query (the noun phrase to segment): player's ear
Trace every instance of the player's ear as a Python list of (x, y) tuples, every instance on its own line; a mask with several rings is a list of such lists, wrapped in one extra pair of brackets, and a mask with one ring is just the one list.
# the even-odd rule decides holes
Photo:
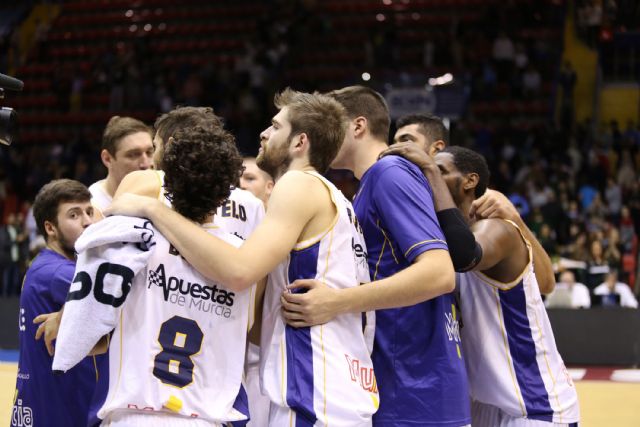
[(100, 153), (100, 157), (102, 162), (105, 167), (109, 168), (109, 166), (113, 159), (110, 153), (106, 149), (102, 149)]
[(463, 187), (465, 191), (468, 190), (473, 189), (478, 185), (479, 179), (479, 175), (476, 173), (470, 173), (465, 176), (464, 180)]
[(430, 145), (427, 151), (427, 155), (428, 154), (432, 157), (434, 157), (437, 153), (441, 151), (445, 148), (445, 144), (444, 141), (440, 140), (436, 140)]
[(366, 118), (362, 116), (359, 116), (352, 120), (351, 122), (353, 126), (354, 131), (353, 129), (354, 135), (356, 137), (360, 137), (364, 135), (368, 126), (368, 122)]

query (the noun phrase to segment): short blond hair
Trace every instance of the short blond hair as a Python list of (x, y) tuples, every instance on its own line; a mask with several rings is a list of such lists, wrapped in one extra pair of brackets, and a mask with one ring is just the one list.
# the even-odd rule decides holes
[(291, 136), (305, 132), (310, 141), (309, 160), (311, 165), (319, 172), (324, 173), (329, 167), (331, 163), (336, 156), (343, 142), (346, 133), (348, 117), (343, 106), (333, 98), (316, 92), (312, 93), (299, 92), (288, 88), (274, 96), (274, 105), (280, 109), (288, 107), (288, 119), (291, 124)]

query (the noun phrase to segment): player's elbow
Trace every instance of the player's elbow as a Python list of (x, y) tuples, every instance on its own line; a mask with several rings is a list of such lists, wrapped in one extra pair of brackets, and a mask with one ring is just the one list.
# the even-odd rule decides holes
[(252, 274), (250, 270), (240, 265), (224, 279), (224, 285), (230, 289), (235, 292), (240, 292), (245, 290), (249, 288), (255, 281)]
[(455, 289), (455, 274), (453, 266), (450, 263), (444, 270), (440, 276), (438, 282), (438, 290), (440, 293), (440, 295), (453, 292)]
[(553, 278), (549, 278), (551, 279), (544, 280), (540, 283), (539, 284), (539, 289), (542, 294), (547, 295), (551, 293), (555, 288), (555, 281)]

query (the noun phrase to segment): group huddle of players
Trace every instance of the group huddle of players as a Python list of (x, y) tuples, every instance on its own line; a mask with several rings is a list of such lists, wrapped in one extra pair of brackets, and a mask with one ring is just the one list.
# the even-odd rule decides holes
[[(242, 161), (232, 136), (210, 108), (181, 107), (159, 117), (152, 131), (136, 119), (114, 117), (105, 128), (101, 158), (109, 174), (88, 189), (74, 180), (56, 180), (43, 187), (34, 201), (34, 217), (48, 244), (28, 270), (21, 297), (20, 358), (12, 426), (139, 425), (250, 426), (517, 426), (578, 425), (579, 411), (577, 393), (558, 352), (541, 296), (554, 288), (551, 261), (505, 196), (488, 188), (490, 174), (484, 157), (464, 147), (448, 147), (448, 132), (440, 118), (419, 113), (398, 119), (392, 145), (387, 144), (391, 120), (384, 97), (368, 87), (352, 86), (324, 94), (285, 90), (274, 97), (278, 112), (260, 136), (261, 147), (254, 164)], [(361, 185), (351, 202), (323, 174), (330, 168), (351, 170)]]

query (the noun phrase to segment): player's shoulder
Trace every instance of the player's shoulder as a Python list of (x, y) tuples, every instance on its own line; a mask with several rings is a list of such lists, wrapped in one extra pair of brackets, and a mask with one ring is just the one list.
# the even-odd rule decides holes
[(160, 194), (164, 179), (164, 173), (161, 171), (148, 169), (146, 170), (139, 170), (131, 172), (124, 177), (116, 191), (116, 196), (125, 193), (129, 193), (156, 198)]
[(205, 226), (205, 229), (211, 234), (232, 245), (236, 247), (240, 247), (243, 243), (243, 239), (238, 236), (227, 231), (220, 227), (214, 226)]
[(392, 155), (390, 156), (386, 156), (377, 161), (370, 169), (368, 173), (372, 178), (377, 179), (384, 178), (395, 179), (400, 176), (407, 175), (413, 175), (420, 178), (424, 178), (418, 166), (399, 156)]

